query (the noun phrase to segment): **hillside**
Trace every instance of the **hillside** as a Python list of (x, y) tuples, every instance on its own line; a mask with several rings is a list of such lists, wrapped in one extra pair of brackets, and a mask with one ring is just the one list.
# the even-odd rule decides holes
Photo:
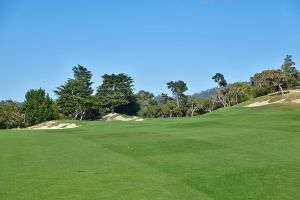
[(222, 109), (199, 117), (170, 119), (148, 119), (142, 122), (119, 122), (115, 121), (107, 122), (93, 121), (75, 122), (81, 126), (75, 129), (55, 130), (18, 130), (0, 131), (0, 199), (20, 199), (24, 200), (57, 199), (73, 200), (86, 199), (120, 199), (124, 200), (141, 199), (189, 199), (202, 200), (267, 199), (271, 200), (300, 199), (300, 155), (300, 104), (289, 102), (249, 108), (242, 107), (251, 103), (265, 100), (261, 98), (230, 108)]
[(192, 96), (192, 97), (204, 99), (208, 99), (210, 98), (216, 93), (217, 87), (209, 89), (208, 90), (202, 91), (198, 93), (194, 93)]

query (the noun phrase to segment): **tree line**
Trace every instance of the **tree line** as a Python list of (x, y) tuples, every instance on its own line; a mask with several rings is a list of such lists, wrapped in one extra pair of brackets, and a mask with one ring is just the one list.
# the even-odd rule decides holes
[(117, 74), (105, 74), (101, 76), (103, 81), (94, 92), (92, 79), (93, 75), (87, 68), (81, 65), (73, 67), (73, 78), (68, 79), (65, 83), (55, 89), (56, 100), (51, 99), (44, 89), (31, 89), (26, 93), (24, 102), (20, 103), (10, 100), (0, 101), (0, 128), (4, 129), (8, 128), (27, 127), (46, 121), (58, 119), (89, 120), (94, 120), (99, 119), (104, 115), (108, 113), (119, 113), (131, 115), (138, 115), (142, 117), (155, 118), (161, 117), (165, 118), (194, 116), (209, 112), (222, 107), (229, 107), (253, 98), (276, 92), (284, 95), (284, 90), (299, 87), (300, 83), (300, 74), (296, 67), (291, 55), (287, 55), (281, 67), (277, 69), (269, 69), (255, 74), (250, 78), (250, 82), (237, 82), (228, 84), (223, 74), (217, 72), (211, 79), (218, 85), (212, 90), (214, 93), (208, 98), (198, 98), (194, 96), (189, 96), (185, 94), (188, 90), (187, 84), (182, 80), (166, 82), (166, 87), (171, 91), (172, 95), (162, 94), (155, 96), (152, 92), (141, 90), (135, 94), (133, 89), (134, 83), (133, 78), (128, 75), (123, 73)]

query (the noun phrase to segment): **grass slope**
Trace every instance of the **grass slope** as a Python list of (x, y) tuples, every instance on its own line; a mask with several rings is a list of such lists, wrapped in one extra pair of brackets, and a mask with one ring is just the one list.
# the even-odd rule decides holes
[(76, 129), (60, 130), (52, 130), (0, 131), (0, 199), (7, 200), (80, 200), (108, 199), (125, 200), (194, 199), (209, 200), (262, 199), (277, 200), (300, 199), (300, 107), (295, 105), (271, 105), (263, 107), (251, 108), (236, 107), (217, 111), (204, 116), (189, 118), (147, 120), (143, 122), (81, 122), (81, 127)]

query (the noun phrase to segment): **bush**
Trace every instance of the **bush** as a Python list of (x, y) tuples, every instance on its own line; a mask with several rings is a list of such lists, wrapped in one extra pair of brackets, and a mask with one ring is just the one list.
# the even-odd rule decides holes
[(52, 100), (49, 96), (50, 95), (46, 94), (45, 90), (41, 89), (36, 90), (32, 89), (27, 92), (25, 97), (25, 101), (23, 105), (23, 109), (25, 116), (25, 120), (26, 126), (30, 126), (46, 121), (53, 120), (58, 118), (58, 114), (55, 108), (55, 106)]
[(252, 94), (254, 98), (267, 95), (267, 94), (271, 93), (271, 89), (270, 88), (262, 87), (253, 87), (252, 92)]
[(1, 101), (0, 104), (0, 129), (8, 129), (22, 127), (24, 126), (24, 114), (21, 113), (21, 109), (19, 105), (15, 102), (11, 100), (6, 100), (8, 101)]

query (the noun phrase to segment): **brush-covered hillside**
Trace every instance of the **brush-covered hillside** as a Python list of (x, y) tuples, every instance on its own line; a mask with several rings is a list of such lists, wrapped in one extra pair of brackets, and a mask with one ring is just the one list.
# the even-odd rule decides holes
[(189, 118), (163, 119), (147, 119), (141, 122), (130, 121), (126, 122), (118, 121), (89, 121), (76, 122), (79, 128), (56, 130), (0, 130), (0, 199), (45, 200), (119, 199), (126, 200), (138, 199), (143, 200), (185, 199), (206, 200), (264, 199), (269, 200), (300, 199), (300, 104), (290, 101), (253, 107), (243, 107), (253, 103), (269, 100), (269, 96), (229, 108), (223, 109), (201, 116)]

